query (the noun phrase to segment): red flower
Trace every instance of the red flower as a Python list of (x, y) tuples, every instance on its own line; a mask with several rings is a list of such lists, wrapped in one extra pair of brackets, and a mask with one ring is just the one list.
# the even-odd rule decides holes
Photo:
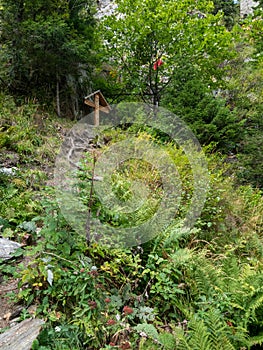
[(160, 68), (161, 64), (162, 66), (164, 62), (159, 58), (154, 64), (153, 67), (154, 70), (157, 70), (159, 66)]
[(111, 299), (109, 298), (105, 298), (105, 302), (108, 303), (112, 302), (111, 301)]
[(115, 346), (115, 343), (114, 342), (110, 342), (109, 345), (111, 346)]
[(127, 315), (132, 314), (133, 313), (133, 309), (128, 306), (124, 306), (123, 311), (124, 314)]
[(88, 305), (89, 305), (91, 309), (95, 309), (97, 306), (97, 305), (96, 301), (88, 301)]
[(164, 62), (160, 59), (157, 60), (158, 67), (162, 65), (163, 65)]
[(111, 326), (112, 325), (116, 324), (116, 321), (114, 319), (110, 319), (107, 321), (107, 325)]
[(120, 349), (124, 350), (129, 349), (131, 349), (130, 343), (126, 341), (126, 342), (121, 345), (120, 348)]

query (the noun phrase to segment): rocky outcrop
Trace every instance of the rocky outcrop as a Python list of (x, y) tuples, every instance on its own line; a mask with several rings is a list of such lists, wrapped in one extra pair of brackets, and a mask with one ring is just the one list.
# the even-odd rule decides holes
[(97, 0), (97, 12), (96, 17), (99, 19), (103, 18), (103, 17), (112, 15), (114, 12), (117, 6), (114, 0)]
[(240, 16), (243, 17), (244, 17), (248, 15), (253, 13), (254, 7), (258, 5), (258, 2), (251, 0), (241, 0), (240, 3)]

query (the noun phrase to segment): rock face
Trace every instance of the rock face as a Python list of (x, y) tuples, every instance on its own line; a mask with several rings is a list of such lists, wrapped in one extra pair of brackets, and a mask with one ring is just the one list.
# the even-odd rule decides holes
[(7, 239), (0, 238), (0, 259), (5, 259), (3, 260), (9, 259), (12, 257), (12, 253), (14, 253), (17, 249), (21, 247), (21, 245), (20, 244)]
[(253, 7), (257, 6), (258, 4), (258, 2), (251, 0), (241, 0), (240, 3), (240, 15), (241, 17), (245, 17), (245, 16), (253, 13)]
[(39, 319), (27, 319), (6, 331), (2, 334), (0, 334), (0, 350), (30, 350), (33, 342), (37, 337), (44, 322), (43, 320)]
[(96, 17), (99, 19), (103, 18), (103, 17), (112, 15), (114, 12), (117, 6), (114, 0), (97, 0), (97, 12)]

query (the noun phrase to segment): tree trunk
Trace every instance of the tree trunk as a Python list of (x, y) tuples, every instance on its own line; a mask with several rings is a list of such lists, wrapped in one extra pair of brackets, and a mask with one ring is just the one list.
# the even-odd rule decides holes
[(61, 116), (60, 102), (59, 85), (59, 80), (58, 75), (57, 73), (56, 92), (56, 102), (57, 114), (60, 118)]

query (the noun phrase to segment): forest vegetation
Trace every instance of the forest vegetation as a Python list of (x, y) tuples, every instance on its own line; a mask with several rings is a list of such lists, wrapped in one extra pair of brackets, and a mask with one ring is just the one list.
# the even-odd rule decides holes
[[(19, 320), (33, 317), (29, 307), (35, 305), (34, 317), (45, 319), (45, 325), (32, 346), (32, 350), (103, 350), (110, 349), (217, 350), (257, 350), (263, 347), (263, 153), (263, 4), (260, 0), (252, 15), (240, 18), (238, 1), (174, 0), (118, 0), (113, 14), (102, 16), (98, 13), (104, 4), (90, 0), (28, 0), (22, 1), (0, 0), (0, 236), (23, 244), (10, 260), (0, 261), (0, 285), (16, 279), (19, 287), (7, 295), (9, 302), (24, 306)], [(187, 211), (194, 186), (189, 160), (184, 150), (166, 135), (144, 125), (130, 124), (107, 131), (102, 139), (94, 140), (95, 152), (87, 151), (79, 169), (78, 196), (87, 210), (115, 227), (125, 226), (130, 219), (135, 225), (154, 213), (161, 193), (160, 177), (145, 164), (133, 161), (113, 176), (112, 185), (115, 195), (124, 203), (131, 198), (130, 179), (139, 178), (152, 191), (158, 189), (151, 199), (129, 219), (109, 208), (104, 211), (99, 199), (93, 191), (93, 165), (99, 155), (132, 133), (140, 139), (158, 144), (169, 154), (181, 178), (182, 195), (179, 211), (168, 226), (151, 239), (136, 246), (112, 248), (95, 241), (90, 241), (71, 226), (61, 212), (57, 199), (53, 176), (56, 157), (67, 134), (76, 123), (90, 111), (84, 103), (85, 96), (100, 89), (110, 104), (143, 103), (168, 110), (177, 116), (189, 127), (200, 143), (206, 158), (209, 176), (209, 185), (203, 209), (194, 226), (186, 230), (180, 223)]]

